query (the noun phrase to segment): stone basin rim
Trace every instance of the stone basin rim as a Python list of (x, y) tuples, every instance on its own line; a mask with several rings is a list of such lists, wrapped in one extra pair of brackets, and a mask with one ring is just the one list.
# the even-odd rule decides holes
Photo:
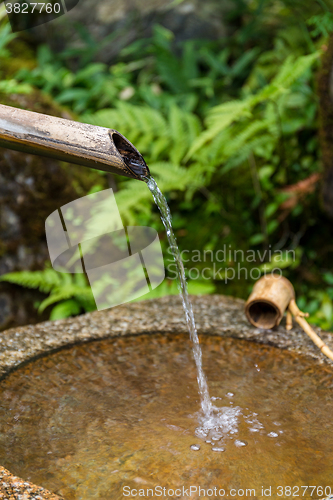
[[(127, 304), (103, 311), (97, 311), (72, 318), (46, 322), (14, 328), (0, 332), (0, 381), (16, 369), (45, 355), (78, 344), (112, 337), (147, 334), (188, 333), (183, 313), (181, 299), (177, 296), (166, 297)], [(285, 329), (284, 322), (272, 330), (262, 330), (250, 325), (246, 318), (244, 311), (245, 300), (221, 295), (191, 296), (199, 335), (210, 335), (247, 340), (291, 351), (301, 355), (310, 356), (317, 364), (325, 364), (333, 366), (333, 362), (323, 355), (307, 336), (300, 327), (296, 326), (290, 332)], [(333, 350), (333, 334), (314, 326), (315, 330), (328, 346)]]

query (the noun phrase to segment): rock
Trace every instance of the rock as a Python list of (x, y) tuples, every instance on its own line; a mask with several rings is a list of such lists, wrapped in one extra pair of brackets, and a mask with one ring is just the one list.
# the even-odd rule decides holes
[[(101, 181), (97, 173), (76, 165), (63, 164), (57, 161), (0, 148), (0, 275), (15, 271), (43, 269), (45, 261), (49, 258), (46, 244), (45, 231), (45, 220), (49, 214), (61, 206), (77, 198), (86, 194), (97, 178)], [(36, 322), (48, 318), (38, 316), (36, 310), (33, 306), (34, 302), (41, 299), (41, 293), (1, 282), (0, 287), (0, 330), (12, 326)], [(32, 94), (7, 97), (5, 104), (65, 118), (70, 118), (69, 114), (56, 106), (47, 98), (37, 91)]]
[(13, 475), (7, 470), (0, 466), (0, 499), (7, 500), (14, 500), (18, 499), (23, 500), (62, 500), (59, 496), (53, 494), (41, 487), (36, 486), (29, 482), (23, 480)]

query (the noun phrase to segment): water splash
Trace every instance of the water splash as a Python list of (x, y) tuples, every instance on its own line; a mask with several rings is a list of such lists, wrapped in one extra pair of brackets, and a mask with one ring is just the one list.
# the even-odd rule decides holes
[(194, 451), (199, 451), (200, 449), (200, 445), (194, 444), (189, 447)]
[(165, 228), (169, 244), (173, 251), (173, 254), (178, 274), (178, 285), (185, 313), (186, 321), (193, 347), (193, 354), (197, 369), (197, 378), (201, 402), (201, 406), (205, 416), (209, 417), (212, 413), (213, 408), (210, 397), (206, 377), (203, 370), (202, 363), (202, 353), (196, 328), (192, 306), (188, 293), (185, 272), (179, 249), (177, 243), (172, 227), (171, 216), (170, 210), (166, 200), (153, 177), (145, 178), (147, 185), (153, 196), (155, 202), (160, 212), (162, 222)]
[(233, 437), (237, 436), (238, 430), (239, 418), (242, 414), (242, 408), (238, 406), (233, 408), (227, 407), (220, 407), (222, 408), (213, 407), (211, 415), (208, 418), (206, 415), (199, 417), (199, 426), (197, 427), (195, 432), (196, 436), (206, 441), (206, 443), (210, 443), (215, 447), (221, 446), (225, 444), (225, 440), (228, 436)]

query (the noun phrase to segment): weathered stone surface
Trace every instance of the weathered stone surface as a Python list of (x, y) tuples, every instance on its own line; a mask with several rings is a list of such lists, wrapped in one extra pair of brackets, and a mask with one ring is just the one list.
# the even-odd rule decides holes
[[(45, 221), (48, 215), (64, 204), (86, 194), (97, 178), (97, 174), (83, 167), (66, 164), (62, 164), (57, 161), (0, 148), (0, 275), (16, 271), (41, 269), (48, 258), (45, 234)], [(41, 298), (40, 293), (30, 290), (26, 290), (4, 283), (0, 283), (0, 330), (12, 326), (25, 324), (43, 320), (37, 313), (33, 306), (34, 302)], [(28, 95), (6, 97), (4, 104), (65, 118), (71, 118), (68, 114), (56, 106), (39, 92)]]
[(12, 475), (9, 471), (0, 466), (0, 499), (7, 500), (61, 500), (59, 496), (53, 494), (41, 487), (36, 486), (29, 482)]
[[(37, 325), (14, 328), (0, 333), (0, 376), (4, 375), (21, 363), (40, 355), (70, 344), (109, 337), (127, 335), (138, 335), (144, 333), (183, 333), (187, 331), (181, 300), (175, 296), (123, 305), (109, 310), (95, 312), (64, 320), (42, 322)], [(217, 295), (193, 296), (193, 305), (199, 334), (216, 335), (243, 339), (266, 344), (289, 350), (312, 357), (320, 363), (333, 363), (327, 358), (320, 351), (300, 328), (296, 326), (289, 332), (284, 327), (284, 322), (277, 328), (273, 330), (261, 330), (255, 328), (247, 322), (244, 312), (244, 300)], [(329, 347), (333, 350), (333, 334), (314, 327), (315, 330)]]

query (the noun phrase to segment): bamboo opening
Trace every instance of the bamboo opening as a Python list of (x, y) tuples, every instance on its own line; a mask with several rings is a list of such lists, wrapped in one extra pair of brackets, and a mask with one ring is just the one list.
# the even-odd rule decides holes
[(112, 132), (112, 138), (114, 145), (128, 168), (137, 176), (142, 176), (147, 175), (148, 168), (142, 156), (127, 139), (120, 134), (116, 132)]
[(258, 302), (253, 302), (250, 306), (248, 310), (248, 315), (250, 316), (252, 324), (260, 328), (266, 329), (270, 329), (274, 327), (277, 323), (279, 319), (279, 312), (277, 308), (272, 304), (267, 302), (261, 301), (256, 301)]
[(265, 275), (256, 282), (245, 306), (246, 315), (249, 321), (255, 326), (264, 329), (271, 329), (279, 324), (291, 299), (294, 298), (294, 289), (290, 282), (282, 276), (275, 274)]

